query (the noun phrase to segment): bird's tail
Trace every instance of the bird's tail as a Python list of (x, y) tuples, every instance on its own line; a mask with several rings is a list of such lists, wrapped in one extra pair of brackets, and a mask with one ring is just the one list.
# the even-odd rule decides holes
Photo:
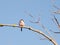
[(22, 27), (21, 30), (22, 32)]

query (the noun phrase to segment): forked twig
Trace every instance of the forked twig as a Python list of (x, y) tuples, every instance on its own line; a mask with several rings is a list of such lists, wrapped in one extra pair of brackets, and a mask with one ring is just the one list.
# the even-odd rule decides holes
[(59, 10), (53, 12), (53, 13), (58, 14), (60, 14), (60, 8), (55, 5), (54, 2), (56, 0), (51, 0), (53, 7), (54, 7)]
[(34, 18), (34, 17), (30, 12), (29, 14), (26, 10), (25, 12), (26, 14), (32, 18)]
[(31, 23), (39, 23), (40, 21), (40, 17), (38, 17), (37, 21), (34, 21), (30, 20)]
[(50, 35), (50, 33), (46, 27), (40, 22), (40, 17), (36, 20), (38, 21), (34, 21), (30, 20), (31, 23), (34, 23), (39, 25), (40, 26)]

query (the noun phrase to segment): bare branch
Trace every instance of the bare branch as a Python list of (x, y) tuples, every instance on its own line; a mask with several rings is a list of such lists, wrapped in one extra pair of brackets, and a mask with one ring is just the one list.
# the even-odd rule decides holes
[(59, 34), (60, 34), (60, 32), (53, 32)]
[(60, 8), (58, 7), (54, 4), (55, 0), (51, 0), (53, 7), (54, 7), (59, 10), (60, 10)]
[(59, 10), (60, 10), (60, 8), (55, 5), (52, 6), (54, 7)]
[(40, 21), (40, 17), (38, 17), (37, 21), (34, 21), (30, 20), (31, 23), (39, 23)]
[(53, 22), (57, 24), (57, 25), (60, 30), (60, 25), (56, 17), (54, 15), (54, 19), (52, 19)]
[(48, 30), (40, 21), (40, 17), (38, 17), (37, 21), (34, 21), (30, 20), (31, 23), (34, 23), (39, 25), (40, 26), (50, 35), (50, 31), (49, 33)]
[(33, 28), (29, 26), (25, 26), (24, 28), (31, 30), (31, 31), (36, 32), (44, 36), (45, 37), (55, 45), (59, 45), (57, 43), (53, 38), (48, 36), (41, 31)]
[(32, 23), (38, 24), (40, 26), (50, 35), (50, 31), (49, 33), (48, 30), (40, 21), (40, 16), (36, 22), (30, 21)]
[(39, 25), (47, 32), (50, 37), (51, 37), (50, 34), (50, 33), (46, 27), (41, 23), (39, 24), (37, 25)]
[(60, 32), (49, 30), (54, 33), (59, 34)]
[(56, 25), (56, 22), (54, 18), (52, 18), (52, 20)]
[(53, 13), (58, 14), (60, 14), (60, 10), (56, 10), (58, 11), (54, 11)]
[(0, 27), (6, 26), (13, 27), (20, 27), (18, 25), (14, 24), (0, 24)]
[[(35, 29), (29, 26), (25, 26), (22, 28), (25, 28), (37, 33), (38, 33), (42, 35), (50, 41), (55, 45), (58, 45), (56, 41), (51, 37), (47, 36), (46, 34), (41, 31), (37, 29)], [(19, 27), (20, 28), (18, 25), (14, 24), (15, 25), (7, 24), (0, 24), (0, 26), (8, 26), (15, 27)]]
[(56, 20), (57, 25), (59, 25), (59, 23), (56, 17), (54, 15), (55, 22)]
[[(37, 20), (36, 18), (36, 20), (38, 21), (36, 21), (28, 20), (32, 23), (39, 23), (40, 19), (40, 15)], [(28, 14), (28, 16), (29, 16), (34, 19), (35, 19), (35, 18), (32, 14), (27, 12), (27, 11), (24, 12)]]
[(54, 7), (59, 10), (53, 12), (53, 13), (58, 14), (60, 14), (60, 8), (55, 5), (54, 2), (56, 0), (51, 0), (53, 7)]
[(32, 18), (34, 18), (34, 17), (30, 12), (29, 14), (26, 10), (25, 12), (26, 14)]
[(39, 40), (47, 40), (47, 38), (42, 38)]

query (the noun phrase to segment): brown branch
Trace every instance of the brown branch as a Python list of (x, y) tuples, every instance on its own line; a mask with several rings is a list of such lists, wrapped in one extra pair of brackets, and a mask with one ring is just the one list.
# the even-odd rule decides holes
[(55, 0), (51, 0), (52, 4), (52, 6), (59, 10), (60, 10), (60, 8), (58, 7), (54, 4)]
[(35, 18), (34, 17), (30, 12), (29, 14), (26, 10), (25, 13), (27, 14), (26, 17), (27, 15), (30, 16), (31, 18)]
[[(35, 29), (29, 26), (25, 26), (22, 28), (25, 28), (37, 33), (41, 34), (42, 35), (50, 41), (55, 45), (58, 45), (56, 41), (51, 37), (47, 36), (46, 34), (41, 31), (37, 29)], [(3, 26), (7, 26), (16, 27), (20, 28), (18, 25), (14, 24), (10, 25), (12, 24), (0, 24), (1, 28)]]
[[(32, 23), (39, 23), (40, 19), (40, 15), (38, 18), (39, 19), (36, 19), (37, 21), (28, 20)], [(37, 17), (34, 17), (30, 12), (29, 14), (26, 10), (25, 13), (32, 18), (34, 19)]]
[(53, 32), (59, 34), (60, 34), (60, 32)]
[(58, 14), (60, 14), (60, 8), (55, 5), (54, 2), (56, 0), (51, 0), (52, 4), (52, 6), (56, 8), (57, 9), (59, 10), (53, 12), (53, 13)]
[(28, 29), (34, 32), (36, 32), (42, 35), (50, 41), (55, 45), (58, 45), (56, 41), (51, 37), (47, 36), (46, 34), (39, 30), (33, 28), (29, 26), (24, 26), (24, 28)]
[(0, 27), (6, 26), (13, 27), (20, 27), (18, 25), (14, 24), (0, 24)]
[(42, 38), (39, 40), (48, 40), (46, 38)]
[(53, 13), (58, 14), (60, 14), (60, 10), (56, 10), (58, 11), (54, 11)]
[(40, 26), (50, 35), (50, 33), (46, 30), (48, 30), (40, 21), (40, 15), (37, 20), (38, 21), (34, 21), (30, 20), (31, 23), (34, 23), (39, 25)]
[(56, 17), (54, 15), (55, 22), (56, 20), (57, 25), (59, 25), (59, 23)]
[(53, 22), (57, 24), (57, 25), (60, 30), (60, 25), (56, 17), (54, 15), (54, 19), (52, 19)]
[(59, 32), (51, 30), (50, 31), (56, 34), (60, 34), (60, 32), (58, 31)]
[(40, 16), (37, 21), (34, 22), (30, 20), (31, 23), (34, 23), (39, 25), (40, 26), (50, 35), (50, 33), (46, 27), (40, 22)]
[(38, 17), (37, 21), (34, 21), (30, 20), (31, 23), (39, 23), (40, 21), (40, 17)]

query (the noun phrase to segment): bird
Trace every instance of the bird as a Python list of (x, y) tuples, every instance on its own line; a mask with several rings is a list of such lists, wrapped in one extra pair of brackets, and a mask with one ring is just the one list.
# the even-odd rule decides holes
[(21, 29), (22, 32), (22, 28), (23, 28), (25, 24), (24, 25), (24, 20), (22, 18), (19, 22), (19, 26)]

